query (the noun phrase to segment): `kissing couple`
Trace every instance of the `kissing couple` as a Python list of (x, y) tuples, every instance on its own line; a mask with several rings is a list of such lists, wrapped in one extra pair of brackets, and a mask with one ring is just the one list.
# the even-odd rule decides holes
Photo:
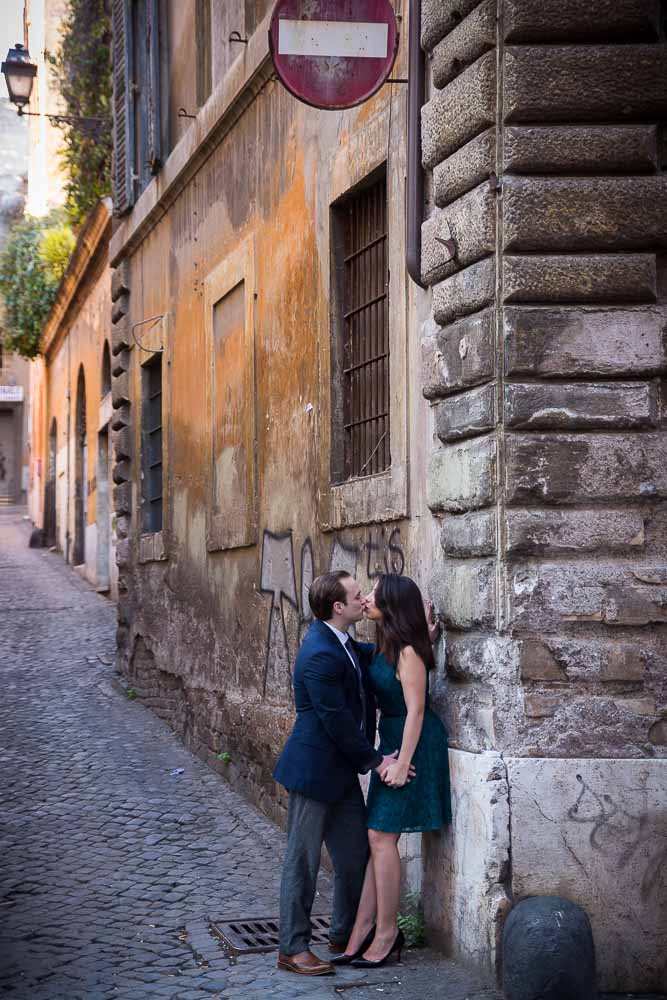
[[(309, 602), (314, 617), (297, 655), (293, 675), (296, 721), (274, 770), (274, 778), (289, 791), (287, 842), (281, 881), (278, 968), (305, 976), (334, 974), (336, 964), (375, 967), (400, 954), (405, 940), (397, 925), (401, 876), (398, 842), (402, 832), (437, 830), (451, 821), (447, 734), (440, 720), (428, 706), (428, 675), (434, 664), (432, 645), (439, 633), (430, 605), (427, 612), (418, 586), (408, 577), (389, 573), (381, 576), (365, 598), (355, 578), (343, 570), (316, 577), (309, 590)], [(323, 842), (327, 848), (334, 870), (334, 891), (329, 943), (332, 960), (322, 960), (310, 950), (311, 916)], [(348, 629), (364, 617), (376, 625), (376, 644), (355, 641)], [(366, 805), (357, 775), (372, 772)], [(379, 711), (379, 749), (375, 747), (377, 707)]]

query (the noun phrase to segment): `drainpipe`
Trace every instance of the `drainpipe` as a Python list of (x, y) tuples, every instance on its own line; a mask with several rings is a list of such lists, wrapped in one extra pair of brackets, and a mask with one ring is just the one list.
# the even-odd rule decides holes
[(421, 0), (410, 0), (409, 19), (408, 120), (407, 208), (406, 223), (406, 267), (411, 278), (420, 287), (425, 288), (421, 278), (421, 228), (423, 220), (424, 178), (421, 157), (421, 109), (424, 103), (425, 79), (425, 58), (420, 42), (421, 16)]

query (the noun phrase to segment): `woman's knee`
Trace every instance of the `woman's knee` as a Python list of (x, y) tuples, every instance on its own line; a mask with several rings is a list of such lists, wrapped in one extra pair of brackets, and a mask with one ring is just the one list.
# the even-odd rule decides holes
[(371, 852), (375, 853), (395, 848), (399, 835), (392, 833), (370, 829), (368, 831), (368, 839)]

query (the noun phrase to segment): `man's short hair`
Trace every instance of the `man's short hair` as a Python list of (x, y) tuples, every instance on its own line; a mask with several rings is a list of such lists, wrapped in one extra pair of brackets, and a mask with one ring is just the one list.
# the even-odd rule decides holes
[(319, 620), (327, 621), (333, 617), (334, 612), (333, 607), (337, 601), (347, 605), (347, 593), (343, 581), (352, 575), (348, 572), (343, 570), (322, 574), (314, 580), (309, 589), (309, 603), (314, 616)]

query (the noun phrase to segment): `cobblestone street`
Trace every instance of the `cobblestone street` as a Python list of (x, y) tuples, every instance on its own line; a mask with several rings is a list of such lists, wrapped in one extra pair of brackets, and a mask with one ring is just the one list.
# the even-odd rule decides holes
[[(113, 681), (115, 607), (99, 595), (53, 552), (28, 549), (29, 524), (17, 509), (0, 512), (0, 640), (3, 694), (0, 715), (2, 765), (0, 847), (0, 991), (19, 1000), (91, 1000), (161, 998), (321, 998), (350, 993), (357, 1000), (373, 997), (432, 997), (435, 980), (440, 984), (438, 995), (452, 1000), (495, 995), (476, 988), (469, 978), (429, 951), (409, 952), (403, 963), (366, 975), (360, 970), (338, 972), (335, 977), (309, 980), (276, 970), (274, 954), (228, 955), (210, 931), (211, 919), (276, 916), (283, 835), (185, 749), (170, 730), (142, 706), (126, 698)], [(328, 912), (330, 880), (321, 878), (318, 910)]]

